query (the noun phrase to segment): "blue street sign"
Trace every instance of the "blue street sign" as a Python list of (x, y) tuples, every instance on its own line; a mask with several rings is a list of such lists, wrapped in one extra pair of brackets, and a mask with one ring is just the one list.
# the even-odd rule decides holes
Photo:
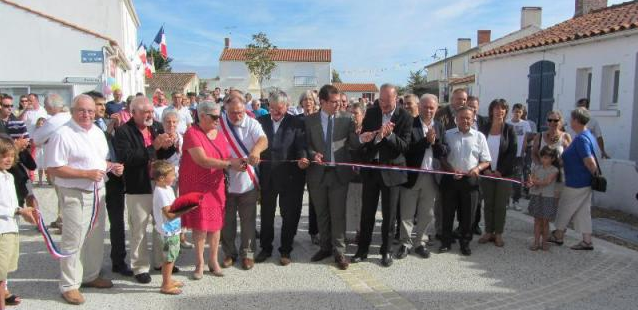
[(81, 50), (81, 62), (84, 63), (102, 63), (104, 58), (103, 53), (102, 51)]

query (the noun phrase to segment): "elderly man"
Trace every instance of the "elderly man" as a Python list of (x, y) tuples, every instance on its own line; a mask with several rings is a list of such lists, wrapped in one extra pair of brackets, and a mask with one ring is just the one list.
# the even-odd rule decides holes
[(49, 140), (46, 147), (45, 158), (49, 173), (54, 176), (63, 204), (62, 212), (66, 225), (62, 233), (60, 250), (68, 256), (60, 258), (61, 279), (60, 288), (63, 297), (69, 304), (81, 304), (85, 300), (79, 291), (79, 287), (111, 288), (113, 283), (99, 276), (103, 258), (104, 244), (103, 232), (105, 223), (104, 213), (99, 210), (104, 207), (104, 179), (106, 171), (111, 171), (120, 176), (124, 169), (122, 165), (108, 161), (108, 146), (104, 135), (93, 123), (95, 115), (95, 104), (92, 98), (86, 95), (80, 95), (74, 98), (72, 106), (72, 120), (60, 128)]
[(172, 92), (172, 100), (173, 100), (172, 104), (165, 109), (165, 111), (176, 111), (179, 117), (179, 121), (177, 127), (177, 133), (183, 135), (193, 122), (193, 119), (190, 110), (184, 106), (183, 102), (184, 102), (183, 94), (179, 92)]
[[(347, 113), (338, 111), (340, 103), (340, 95), (338, 89), (331, 85), (324, 85), (319, 92), (319, 98), (321, 106), (321, 112), (305, 116), (305, 128), (309, 159), (317, 163), (310, 166), (307, 172), (308, 189), (316, 211), (320, 238), (320, 250), (310, 258), (315, 263), (333, 255), (338, 268), (344, 270), (348, 268), (350, 263), (345, 256), (346, 246), (345, 242), (346, 220), (346, 203), (348, 184), (352, 176), (352, 169), (348, 167), (341, 167), (335, 166), (335, 162), (351, 162), (350, 150), (360, 147), (360, 142), (355, 131), (355, 125), (351, 115)], [(373, 134), (366, 134), (361, 138), (367, 142), (372, 139)], [(308, 165), (309, 161), (305, 158), (300, 162), (301, 167)]]
[(456, 112), (459, 108), (466, 105), (468, 96), (466, 89), (459, 88), (454, 90), (452, 94), (452, 99), (450, 104), (443, 108), (438, 110), (435, 116), (435, 120), (443, 124), (446, 130), (456, 128), (455, 120)]
[[(400, 191), (400, 236), (401, 246), (396, 255), (397, 259), (405, 258), (412, 248), (421, 258), (429, 258), (430, 253), (426, 246), (428, 238), (425, 233), (428, 225), (432, 222), (434, 205), (439, 195), (437, 180), (435, 174), (408, 172), (408, 182), (404, 184)], [(438, 107), (438, 98), (431, 94), (424, 94), (421, 98), (419, 104), (420, 115), (414, 119), (411, 134), (410, 145), (406, 155), (407, 166), (430, 170), (440, 169), (439, 159), (445, 156), (447, 151), (445, 145), (445, 132), (442, 125), (433, 119)], [(413, 230), (415, 230), (415, 237), (413, 242), (411, 238)], [(414, 216), (416, 212), (416, 229), (414, 225)], [(411, 99), (407, 96), (406, 103)]]
[(39, 97), (36, 93), (32, 93), (28, 95), (29, 102), (27, 106), (23, 111), (18, 117), (20, 120), (24, 121), (27, 127), (27, 130), (30, 136), (33, 135), (36, 128), (36, 123), (39, 118), (47, 118), (49, 117), (45, 108), (40, 105)]
[(490, 166), (491, 157), (485, 136), (480, 132), (472, 128), (476, 111), (468, 107), (464, 106), (456, 110), (456, 120), (457, 128), (451, 129), (446, 132), (445, 137), (449, 151), (446, 158), (442, 161), (447, 170), (459, 174), (454, 176), (446, 175), (442, 177), (441, 186), (443, 190), (443, 205), (442, 242), (438, 252), (443, 253), (449, 251), (453, 240), (452, 232), (455, 213), (459, 220), (460, 233), (459, 239), (461, 254), (468, 256), (472, 254), (469, 245), (473, 235), (471, 229), (474, 211), (479, 195), (479, 176), (481, 172)]
[[(243, 270), (251, 270), (254, 265), (256, 210), (256, 203), (258, 195), (259, 183), (254, 167), (259, 163), (260, 155), (268, 146), (268, 140), (259, 122), (247, 116), (245, 109), (244, 97), (236, 92), (232, 92), (224, 99), (226, 110), (221, 121), (222, 132), (228, 141), (230, 154), (234, 158), (245, 158), (247, 171), (229, 171), (229, 187), (226, 199), (224, 226), (222, 230), (222, 247), (226, 256), (223, 261), (222, 267), (227, 268), (233, 265), (236, 260), (241, 256)], [(237, 227), (237, 214), (239, 214), (241, 229), (241, 240), (240, 251), (238, 252), (235, 243)]]
[[(169, 135), (164, 133), (161, 124), (153, 120), (153, 107), (146, 97), (137, 97), (131, 102), (132, 117), (129, 121), (115, 130), (114, 146), (119, 162), (123, 163), (126, 169), (124, 173), (125, 197), (128, 213), (130, 236), (130, 245), (131, 255), (130, 264), (136, 279), (140, 283), (148, 283), (152, 280), (149, 274), (150, 264), (149, 254), (147, 246), (147, 226), (152, 222), (152, 186), (149, 172), (151, 160), (166, 159), (172, 156), (176, 151), (174, 146), (175, 142)], [(153, 261), (155, 269), (161, 269), (162, 255), (160, 236), (153, 229)], [(174, 272), (180, 271), (175, 266)]]
[[(409, 146), (413, 119), (408, 112), (397, 106), (397, 99), (396, 86), (389, 84), (381, 85), (379, 105), (368, 109), (363, 120), (362, 132), (375, 134), (374, 140), (364, 143), (361, 153), (365, 162), (372, 164), (406, 166), (405, 154)], [(359, 262), (367, 259), (373, 232), (379, 197), (381, 195), (383, 221), (382, 226), (382, 244), (380, 250), (382, 257), (381, 264), (385, 267), (392, 266), (392, 237), (396, 220), (396, 212), (399, 196), (399, 186), (407, 181), (407, 173), (402, 171), (371, 169), (361, 169), (361, 175), (363, 182), (363, 188), (361, 224), (361, 233), (357, 251), (352, 261)]]
[(296, 163), (284, 161), (297, 160), (305, 157), (305, 144), (302, 123), (298, 118), (287, 113), (289, 102), (289, 98), (285, 92), (277, 91), (270, 94), (270, 114), (257, 118), (268, 139), (268, 149), (261, 153), (261, 157), (264, 161), (259, 164), (261, 192), (261, 224), (260, 245), (262, 249), (255, 259), (257, 263), (263, 262), (272, 255), (272, 244), (274, 237), (274, 225), (277, 197), (279, 197), (279, 207), (282, 220), (280, 251), (280, 265), (285, 266), (291, 263), (290, 254), (300, 218), (302, 206), (304, 187), (304, 175)]
[(122, 110), (125, 106), (125, 101), (124, 103), (122, 99), (123, 97), (121, 89), (115, 89), (113, 92), (113, 100), (106, 103), (105, 110), (106, 115), (109, 117), (113, 114), (118, 112)]

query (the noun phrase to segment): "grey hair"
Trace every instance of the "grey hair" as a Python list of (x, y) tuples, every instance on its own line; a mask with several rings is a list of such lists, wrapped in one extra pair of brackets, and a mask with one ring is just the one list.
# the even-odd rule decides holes
[(169, 116), (173, 116), (177, 119), (178, 123), (180, 120), (179, 115), (177, 111), (173, 109), (164, 109), (161, 119), (162, 123), (164, 123)]
[(272, 91), (269, 95), (269, 102), (271, 105), (274, 104), (283, 103), (287, 106), (288, 106), (290, 101), (288, 96), (285, 92), (280, 90)]
[(396, 86), (390, 83), (385, 83), (380, 86), (380, 91), (383, 91), (385, 89), (393, 89), (395, 92), (396, 94)]
[(67, 112), (69, 111), (69, 107), (65, 104), (63, 98), (59, 94), (55, 93), (51, 93), (46, 96), (44, 101), (44, 105), (56, 109), (58, 109), (63, 112)]
[(299, 105), (300, 105), (309, 97), (311, 97), (315, 103), (315, 107), (319, 105), (317, 94), (315, 93), (311, 90), (305, 90), (301, 95), (299, 99)]
[(140, 110), (142, 105), (149, 104), (151, 103), (147, 97), (137, 97), (132, 100), (132, 101), (129, 108), (130, 108), (131, 111), (136, 111)]
[(587, 125), (591, 118), (590, 113), (587, 109), (580, 107), (575, 109), (571, 112), (571, 118), (575, 120), (582, 125)]
[(212, 112), (217, 110), (221, 112), (221, 105), (212, 101), (205, 101), (199, 104), (198, 104), (197, 108), (198, 118), (201, 119), (207, 114), (211, 114)]
[(94, 102), (93, 98), (91, 96), (84, 94), (80, 94), (73, 98), (71, 109), (73, 109), (77, 107), (78, 103), (82, 100), (90, 100), (88, 101)]
[(420, 98), (420, 102), (422, 102), (426, 100), (431, 100), (438, 104), (439, 103), (438, 96), (428, 93), (424, 93)]

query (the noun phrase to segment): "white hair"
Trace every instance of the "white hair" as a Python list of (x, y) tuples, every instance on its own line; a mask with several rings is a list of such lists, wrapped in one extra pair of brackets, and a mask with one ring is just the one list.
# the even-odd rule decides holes
[(282, 103), (286, 105), (287, 107), (289, 104), (289, 97), (284, 91), (278, 90), (270, 93), (269, 98), (269, 102), (272, 106), (272, 104), (277, 104)]
[(89, 100), (89, 101), (94, 103), (94, 101), (92, 97), (88, 95), (84, 94), (80, 94), (73, 98), (71, 109), (75, 109), (80, 101), (85, 100)]
[(205, 101), (199, 104), (198, 103), (197, 110), (198, 116), (200, 119), (207, 114), (211, 114), (212, 112), (217, 110), (221, 112), (221, 105), (212, 101)]
[(132, 111), (140, 111), (142, 106), (150, 103), (149, 99), (145, 97), (135, 97), (132, 101), (130, 105), (131, 112)]
[(177, 111), (173, 109), (164, 109), (163, 114), (162, 112), (162, 116), (161, 120), (163, 124), (169, 116), (174, 116), (177, 120), (178, 123), (180, 120), (179, 115)]
[(426, 100), (431, 100), (437, 104), (439, 103), (438, 98), (437, 96), (429, 93), (424, 93), (420, 98), (420, 102), (424, 102)]
[(55, 93), (51, 93), (46, 96), (44, 101), (44, 105), (56, 110), (64, 112), (68, 112), (69, 111), (69, 107), (64, 103), (64, 99), (59, 94)]

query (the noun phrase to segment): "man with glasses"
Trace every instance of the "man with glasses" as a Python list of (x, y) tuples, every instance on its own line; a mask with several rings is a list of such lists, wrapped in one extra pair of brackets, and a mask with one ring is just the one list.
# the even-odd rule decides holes
[[(168, 159), (176, 152), (175, 141), (169, 135), (164, 132), (161, 124), (153, 120), (154, 112), (153, 107), (146, 97), (136, 97), (131, 104), (132, 116), (130, 120), (116, 129), (114, 143), (115, 153), (119, 161), (126, 168), (123, 177), (126, 186), (125, 197), (128, 214), (130, 233), (131, 267), (137, 281), (144, 284), (152, 282), (149, 272), (151, 263), (147, 246), (147, 238), (146, 233), (147, 227), (152, 221), (152, 187), (150, 175), (150, 164), (152, 160)], [(161, 240), (157, 231), (153, 228), (153, 262), (158, 270), (157, 266), (161, 266), (162, 258)], [(173, 267), (173, 273), (179, 272), (179, 268)]]
[(0, 112), (0, 133), (7, 133), (7, 125), (9, 121), (14, 121), (18, 120), (16, 116), (12, 113), (13, 107), (13, 99), (10, 95), (2, 94), (0, 96), (1, 107)]
[[(84, 298), (79, 290), (80, 286), (96, 288), (109, 288), (113, 286), (111, 281), (100, 277), (104, 247), (104, 235), (100, 232), (104, 230), (105, 221), (104, 212), (86, 212), (95, 208), (103, 208), (103, 204), (94, 207), (94, 195), (100, 197), (99, 202), (104, 201), (104, 179), (106, 171), (112, 171), (117, 175), (121, 175), (124, 169), (122, 165), (108, 161), (108, 146), (104, 135), (94, 124), (96, 106), (91, 96), (82, 94), (74, 98), (72, 106), (72, 120), (60, 128), (49, 140), (46, 146), (45, 157), (48, 172), (54, 176), (63, 202), (63, 216), (67, 225), (62, 234), (60, 249), (63, 253), (73, 253), (60, 259), (61, 274), (59, 287), (63, 297), (69, 304), (84, 304)], [(91, 224), (95, 222), (94, 233), (89, 232)], [(97, 214), (98, 218), (94, 221), (93, 214)]]

